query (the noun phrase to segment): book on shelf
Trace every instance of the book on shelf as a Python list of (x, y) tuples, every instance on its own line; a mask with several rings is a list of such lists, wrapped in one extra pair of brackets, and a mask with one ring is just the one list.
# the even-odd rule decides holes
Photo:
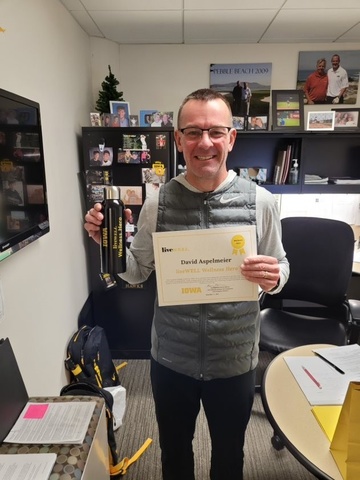
[(335, 177), (337, 178), (332, 177), (329, 179), (329, 183), (337, 184), (342, 185), (355, 185), (360, 184), (360, 178), (350, 177)]
[(279, 150), (276, 162), (274, 169), (273, 183), (276, 184), (280, 184), (281, 182), (282, 177), (284, 169), (286, 158), (286, 150)]
[(280, 182), (281, 184), (285, 184), (288, 178), (288, 176), (292, 159), (292, 153), (293, 147), (290, 143), (289, 145), (287, 145), (284, 163)]
[(328, 184), (329, 180), (329, 178), (327, 177), (322, 177), (318, 175), (310, 174), (305, 174), (305, 184)]
[(298, 160), (299, 145), (297, 141), (293, 141), (280, 150), (278, 152), (277, 158), (274, 169), (273, 183), (278, 185), (288, 183), (289, 179), (289, 175), (292, 163), (296, 158)]

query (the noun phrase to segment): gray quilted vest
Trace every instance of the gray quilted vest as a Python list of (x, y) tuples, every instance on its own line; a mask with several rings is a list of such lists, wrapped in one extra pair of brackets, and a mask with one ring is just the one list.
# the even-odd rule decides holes
[[(164, 307), (159, 307), (156, 301), (152, 331), (152, 348), (151, 353), (154, 359), (163, 365), (175, 371), (198, 379), (209, 380), (215, 378), (225, 378), (245, 373), (255, 368), (258, 358), (258, 343), (259, 331), (258, 318), (259, 309), (258, 302), (236, 302)], [(236, 177), (220, 191), (205, 193), (192, 192), (174, 179), (160, 188), (157, 231), (168, 231), (225, 227), (239, 225), (250, 225), (256, 223), (256, 184)]]

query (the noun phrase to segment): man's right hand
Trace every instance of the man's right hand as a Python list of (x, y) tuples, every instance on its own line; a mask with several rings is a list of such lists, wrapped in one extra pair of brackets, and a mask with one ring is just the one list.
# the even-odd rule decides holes
[[(104, 217), (101, 212), (102, 208), (102, 203), (96, 203), (93, 207), (88, 210), (85, 216), (85, 220), (84, 227), (88, 234), (93, 240), (99, 244), (101, 243), (101, 236), (100, 231), (102, 222)], [(133, 212), (129, 209), (125, 209), (125, 215), (128, 222)]]
[(104, 217), (102, 213), (101, 214), (102, 207), (101, 203), (96, 203), (93, 207), (88, 210), (85, 216), (85, 220), (84, 227), (90, 237), (100, 245), (101, 239), (100, 228)]

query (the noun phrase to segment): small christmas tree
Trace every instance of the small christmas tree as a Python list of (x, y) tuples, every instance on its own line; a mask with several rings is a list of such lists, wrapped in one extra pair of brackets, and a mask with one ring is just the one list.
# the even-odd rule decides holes
[(109, 101), (123, 101), (123, 92), (118, 92), (115, 86), (119, 85), (119, 82), (111, 71), (110, 65), (108, 65), (109, 73), (105, 78), (101, 85), (102, 87), (102, 91), (99, 91), (99, 95), (98, 99), (96, 103), (96, 110), (102, 113), (110, 113), (110, 106)]

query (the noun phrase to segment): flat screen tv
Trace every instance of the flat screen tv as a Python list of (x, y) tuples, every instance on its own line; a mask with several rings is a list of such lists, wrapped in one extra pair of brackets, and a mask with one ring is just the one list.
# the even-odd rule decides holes
[(0, 261), (24, 247), (49, 232), (49, 224), (45, 172), (44, 156), (41, 127), (40, 107), (38, 103), (7, 91), (0, 89)]

